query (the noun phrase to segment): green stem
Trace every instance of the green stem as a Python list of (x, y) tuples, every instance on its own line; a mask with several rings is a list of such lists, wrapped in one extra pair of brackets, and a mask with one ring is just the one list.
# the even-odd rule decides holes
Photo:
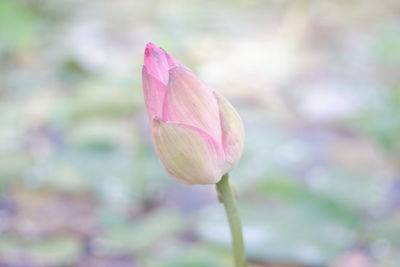
[(231, 187), (229, 181), (229, 175), (225, 174), (222, 178), (216, 185), (217, 190), (219, 194), (220, 201), (223, 202), (230, 226), (232, 242), (233, 253), (234, 257), (235, 267), (243, 267), (247, 266), (246, 260), (245, 249), (243, 238), (242, 227), (240, 217), (238, 211), (236, 207), (235, 198)]

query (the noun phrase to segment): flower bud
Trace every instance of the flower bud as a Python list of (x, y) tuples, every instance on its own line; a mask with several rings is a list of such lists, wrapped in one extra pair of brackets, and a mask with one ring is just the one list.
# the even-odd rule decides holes
[(192, 72), (177, 61), (167, 53), (150, 42), (146, 47), (145, 58), (142, 75), (145, 102), (149, 118), (152, 123), (151, 129), (153, 142), (157, 153), (167, 172), (177, 180), (187, 184), (216, 184), (224, 174), (230, 171), (239, 160), (243, 150), (244, 134), (243, 124), (238, 114), (231, 104), (221, 95), (213, 90), (203, 82)]

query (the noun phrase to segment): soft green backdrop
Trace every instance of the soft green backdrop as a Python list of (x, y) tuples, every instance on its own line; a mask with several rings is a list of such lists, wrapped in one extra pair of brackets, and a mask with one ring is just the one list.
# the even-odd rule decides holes
[(400, 3), (396, 0), (308, 1), (247, 0), (225, 1), (200, 0), (142, 1), (135, 0), (101, 1), (53, 0), (1, 0), (0, 8), (0, 266), (23, 267), (59, 267), (66, 266), (121, 267), (128, 266), (207, 267), (230, 266), (229, 235), (222, 207), (217, 201), (214, 186), (187, 186), (177, 183), (165, 174), (151, 146), (149, 127), (144, 111), (140, 75), (145, 43), (151, 41), (167, 50), (230, 100), (242, 115), (247, 131), (246, 148), (242, 159), (231, 175), (237, 191), (240, 210), (245, 228), (245, 237), (252, 266), (398, 267), (400, 260)]

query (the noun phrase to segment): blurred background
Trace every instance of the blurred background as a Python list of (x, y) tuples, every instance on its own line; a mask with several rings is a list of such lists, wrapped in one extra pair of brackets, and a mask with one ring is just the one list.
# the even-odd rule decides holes
[(217, 202), (214, 186), (187, 186), (174, 181), (166, 175), (152, 148), (141, 86), (141, 69), (145, 44), (151, 41), (167, 50), (230, 100), (240, 112), (246, 126), (247, 138), (243, 159), (230, 175), (237, 191), (251, 266), (399, 267), (400, 260), (400, 2), (396, 0), (312, 1), (267, 0), (202, 0), (140, 1), (136, 0), (94, 1), (63, 0), (1, 0), (0, 8), (0, 266), (8, 267), (123, 267), (127, 266), (208, 267), (231, 266), (230, 238), (222, 205)]

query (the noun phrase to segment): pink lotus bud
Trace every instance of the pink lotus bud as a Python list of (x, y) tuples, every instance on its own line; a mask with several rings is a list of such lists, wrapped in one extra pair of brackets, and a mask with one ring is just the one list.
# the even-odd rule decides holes
[(240, 117), (234, 108), (223, 96), (216, 92), (199, 79), (196, 75), (163, 50), (149, 42), (146, 47), (144, 63), (142, 74), (145, 102), (149, 118), (152, 123), (151, 127), (153, 142), (157, 153), (168, 173), (173, 177), (186, 184), (213, 184), (218, 182), (222, 176), (231, 170), (239, 160), (243, 150), (244, 130)]

